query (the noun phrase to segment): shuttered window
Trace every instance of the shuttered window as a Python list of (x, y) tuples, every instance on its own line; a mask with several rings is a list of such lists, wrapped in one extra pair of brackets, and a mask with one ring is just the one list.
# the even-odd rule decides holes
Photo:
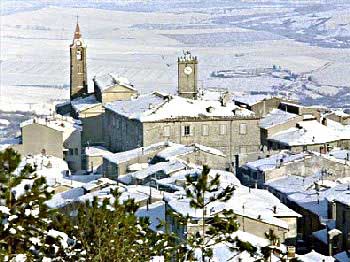
[(223, 124), (220, 124), (219, 129), (219, 134), (222, 135), (226, 135), (227, 131), (227, 125)]
[(242, 123), (241, 125), (240, 123), (239, 130), (239, 134), (243, 135), (247, 134), (247, 124)]
[(202, 127), (202, 135), (204, 136), (208, 136), (209, 134), (209, 126), (205, 124), (203, 124)]
[(170, 126), (164, 126), (163, 129), (163, 136), (166, 137), (170, 137)]

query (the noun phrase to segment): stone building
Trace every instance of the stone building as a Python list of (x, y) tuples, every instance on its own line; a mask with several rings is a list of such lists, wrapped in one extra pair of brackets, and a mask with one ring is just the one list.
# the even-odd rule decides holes
[(268, 141), (269, 138), (273, 135), (279, 132), (295, 127), (298, 122), (303, 121), (303, 116), (300, 116), (296, 114), (290, 113), (276, 108), (271, 110), (271, 112), (261, 119), (259, 123), (261, 135), (261, 143), (264, 147), (268, 147), (269, 146)]
[(139, 93), (135, 90), (127, 79), (118, 77), (116, 74), (110, 73), (106, 74), (100, 75), (94, 77), (94, 93), (86, 97), (77, 98), (71, 101), (72, 110), (71, 113), (73, 117), (81, 120), (83, 128), (82, 137), (82, 146), (97, 145), (104, 145), (103, 132), (103, 128), (104, 114), (105, 110), (103, 105), (106, 103), (118, 100), (128, 100), (137, 95)]
[[(209, 226), (212, 217), (216, 214), (220, 215), (220, 212), (224, 209), (233, 211), (239, 224), (239, 230), (250, 233), (256, 236), (266, 238), (266, 232), (272, 232), (278, 238), (279, 242), (295, 246), (297, 234), (297, 220), (300, 216), (299, 214), (282, 204), (279, 200), (266, 190), (252, 189), (242, 186), (237, 186), (233, 197), (226, 202), (214, 203), (208, 204), (204, 222)], [(166, 204), (165, 209), (167, 230), (176, 234), (182, 239), (186, 239), (186, 234), (194, 234), (202, 229), (203, 222), (202, 217), (202, 210), (191, 208), (189, 204), (190, 200), (183, 196), (178, 198), (172, 197), (165, 197)], [(185, 225), (182, 220), (178, 215), (189, 216)]]
[(24, 122), (21, 125), (21, 137), (22, 143), (15, 146), (15, 149), (19, 151), (23, 155), (31, 155), (42, 154), (49, 155), (63, 159), (67, 162), (70, 169), (74, 171), (77, 171), (81, 169), (81, 156), (82, 152), (81, 145), (81, 127), (75, 120), (70, 117), (64, 117), (57, 115), (53, 117), (39, 118), (34, 118)]
[(105, 104), (105, 144), (108, 149), (114, 152), (118, 152), (125, 151), (139, 147), (146, 147), (152, 144), (164, 141), (170, 141), (175, 143), (188, 145), (195, 143), (215, 148), (223, 152), (227, 156), (228, 164), (232, 163), (235, 155), (240, 153), (242, 161), (250, 156), (259, 150), (260, 140), (260, 132), (258, 124), (259, 119), (252, 111), (236, 106), (233, 102), (224, 103), (217, 101), (210, 101), (186, 99), (181, 97), (157, 93), (142, 95), (137, 98), (126, 101), (118, 101), (111, 103)]
[(278, 108), (281, 102), (282, 102), (282, 98), (269, 96), (261, 94), (248, 94), (250, 95), (239, 96), (235, 96), (234, 99), (235, 104), (239, 106), (244, 107), (256, 113), (256, 115), (260, 116), (264, 116), (271, 112), (273, 109)]
[(70, 46), (70, 76), (71, 82), (70, 101), (61, 104), (56, 106), (56, 113), (63, 115), (70, 115), (75, 118), (81, 120), (83, 129), (82, 132), (82, 146), (96, 145), (100, 146), (104, 144), (103, 137), (104, 104), (112, 101), (129, 99), (134, 96), (138, 96), (138, 93), (127, 79), (117, 76), (116, 74), (110, 73), (98, 75), (93, 78), (94, 84), (94, 93), (88, 93), (87, 78), (86, 55), (87, 46), (81, 36), (79, 25), (77, 24), (74, 36), (73, 42)]

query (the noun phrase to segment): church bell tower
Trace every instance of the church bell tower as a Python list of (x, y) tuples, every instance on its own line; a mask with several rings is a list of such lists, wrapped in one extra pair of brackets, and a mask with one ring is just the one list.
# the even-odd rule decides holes
[(197, 68), (198, 62), (197, 57), (193, 57), (189, 51), (185, 52), (184, 51), (184, 56), (178, 58), (178, 92), (179, 96), (186, 98), (192, 99), (196, 99), (197, 97), (198, 90), (197, 89)]
[(78, 21), (77, 22), (76, 27), (72, 44), (70, 46), (70, 99), (72, 99), (86, 95), (88, 93), (87, 82), (86, 58), (86, 46), (82, 38), (79, 26)]

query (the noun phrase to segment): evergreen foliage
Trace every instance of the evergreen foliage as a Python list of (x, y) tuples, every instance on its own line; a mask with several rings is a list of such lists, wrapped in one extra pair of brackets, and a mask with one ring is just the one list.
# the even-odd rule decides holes
[(55, 216), (59, 217), (57, 211), (48, 209), (45, 202), (50, 199), (52, 195), (46, 183), (45, 178), (36, 176), (33, 167), (27, 165), (21, 170), (19, 174), (15, 174), (22, 158), (12, 149), (7, 149), (0, 153), (0, 259), (3, 261), (15, 259), (19, 255), (25, 258), (29, 261), (40, 261), (46, 258), (53, 258), (53, 261), (77, 261), (76, 253), (81, 250), (73, 251), (74, 239), (69, 246), (67, 235), (62, 232), (56, 231), (54, 226), (55, 222)]
[[(198, 210), (201, 214), (201, 230), (193, 234), (187, 234), (186, 242), (187, 246), (186, 259), (194, 259), (194, 257), (198, 257), (198, 251), (199, 251), (202, 262), (207, 261), (212, 257), (213, 253), (212, 248), (219, 243), (229, 243), (232, 250), (248, 250), (254, 252), (254, 248), (249, 243), (241, 242), (231, 234), (237, 231), (239, 226), (232, 210), (223, 210), (219, 213), (211, 214), (211, 210), (207, 210), (209, 205), (216, 202), (226, 202), (231, 198), (235, 190), (235, 186), (229, 186), (222, 188), (220, 184), (220, 181), (218, 173), (212, 180), (209, 176), (210, 169), (206, 166), (203, 166), (203, 170), (200, 176), (196, 177), (191, 176), (187, 176), (186, 187), (186, 192), (187, 196), (190, 200), (190, 207)], [(189, 217), (182, 217), (183, 223), (187, 223)]]
[(140, 218), (135, 215), (138, 206), (133, 199), (129, 199), (121, 203), (119, 199), (120, 195), (116, 190), (112, 192), (115, 199), (105, 199), (101, 202), (95, 197), (92, 201), (88, 201), (83, 205), (78, 208), (78, 214), (75, 220), (76, 224), (75, 226), (77, 239), (81, 240), (83, 248), (86, 252), (87, 261), (150, 261), (152, 256), (165, 255), (168, 249), (168, 239), (162, 234), (154, 232), (149, 228), (149, 218)]

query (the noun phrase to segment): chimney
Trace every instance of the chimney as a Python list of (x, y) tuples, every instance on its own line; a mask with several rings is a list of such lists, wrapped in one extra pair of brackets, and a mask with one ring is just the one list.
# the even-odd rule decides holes
[(229, 92), (225, 92), (220, 98), (221, 106), (226, 107), (228, 102), (230, 101), (230, 96)]

